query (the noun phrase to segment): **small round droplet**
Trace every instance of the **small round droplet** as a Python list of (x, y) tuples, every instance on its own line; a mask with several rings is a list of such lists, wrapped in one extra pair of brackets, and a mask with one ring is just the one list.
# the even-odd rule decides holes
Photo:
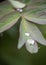
[(30, 44), (34, 45), (35, 41), (33, 39), (29, 39), (28, 38), (27, 43)]
[(29, 33), (25, 33), (26, 37), (27, 36), (31, 35)]
[(19, 8), (16, 10), (19, 12), (23, 12), (23, 10)]

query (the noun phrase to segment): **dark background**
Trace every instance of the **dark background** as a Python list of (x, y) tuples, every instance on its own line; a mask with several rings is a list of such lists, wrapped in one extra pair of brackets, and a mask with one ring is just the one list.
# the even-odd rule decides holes
[(4, 0), (0, 0), (0, 2), (6, 1)]

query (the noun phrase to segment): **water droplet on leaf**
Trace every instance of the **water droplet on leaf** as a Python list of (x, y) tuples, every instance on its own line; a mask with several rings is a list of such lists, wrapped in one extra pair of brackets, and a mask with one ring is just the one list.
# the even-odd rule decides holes
[(19, 12), (23, 12), (23, 10), (19, 8), (16, 10)]
[(29, 33), (25, 33), (26, 36), (30, 36), (30, 34)]
[(29, 44), (34, 45), (35, 41), (32, 39), (28, 39), (27, 42)]

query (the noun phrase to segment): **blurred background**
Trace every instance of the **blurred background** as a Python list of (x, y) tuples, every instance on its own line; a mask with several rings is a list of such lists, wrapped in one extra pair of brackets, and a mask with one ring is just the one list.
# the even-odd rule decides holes
[[(36, 54), (30, 54), (25, 48), (25, 46), (23, 46), (19, 51), (17, 48), (18, 41), (19, 35), (19, 27), (21, 18), (19, 21), (19, 23), (17, 22), (13, 27), (6, 31), (1, 34), (0, 35), (0, 65), (46, 65), (46, 46), (40, 45), (38, 42), (38, 44), (40, 48), (38, 53)], [(41, 26), (43, 25), (37, 25), (38, 27), (41, 31), (44, 37), (46, 38), (46, 25)], [(0, 2), (6, 1), (4, 0), (0, 0)]]

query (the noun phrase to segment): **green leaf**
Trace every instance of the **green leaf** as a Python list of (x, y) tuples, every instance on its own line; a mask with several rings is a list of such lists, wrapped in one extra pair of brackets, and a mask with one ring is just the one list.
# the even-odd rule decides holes
[(41, 19), (33, 17), (29, 16), (31, 17), (28, 16), (25, 16), (26, 19), (34, 23), (45, 25), (46, 25), (46, 19)]
[(46, 12), (42, 11), (39, 10), (39, 11), (35, 9), (36, 10), (33, 10), (24, 14), (24, 17), (28, 20), (35, 23), (40, 24), (46, 24)]
[(12, 12), (0, 20), (0, 33), (10, 28), (14, 25), (15, 25), (15, 24), (18, 20), (20, 17), (19, 13), (14, 11)]
[[(24, 17), (28, 20), (35, 23), (42, 24), (46, 24), (46, 3), (45, 5), (46, 1), (42, 1), (41, 3), (41, 1), (35, 2), (32, 1), (32, 3), (28, 5), (24, 11)], [(37, 5), (37, 3), (38, 3), (38, 4)]]
[(13, 9), (9, 2), (7, 0), (1, 3), (0, 4), (0, 18), (1, 20), (1, 16), (2, 18), (3, 16), (8, 14), (13, 11)]
[(9, 0), (11, 4), (12, 4), (14, 8), (24, 8), (26, 5), (25, 4), (18, 1), (13, 0)]
[(21, 2), (28, 4), (28, 3), (32, 1), (30, 0), (18, 0)]

